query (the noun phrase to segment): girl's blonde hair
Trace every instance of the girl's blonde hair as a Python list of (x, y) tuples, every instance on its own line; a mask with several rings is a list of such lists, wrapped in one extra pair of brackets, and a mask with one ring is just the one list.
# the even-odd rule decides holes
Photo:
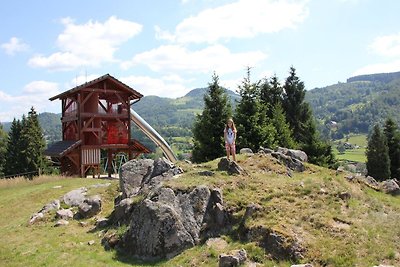
[(228, 130), (229, 128), (228, 123), (231, 122), (232, 122), (232, 128), (234, 132), (237, 132), (235, 125), (235, 124), (232, 118), (229, 118), (226, 123), (226, 125), (225, 129)]

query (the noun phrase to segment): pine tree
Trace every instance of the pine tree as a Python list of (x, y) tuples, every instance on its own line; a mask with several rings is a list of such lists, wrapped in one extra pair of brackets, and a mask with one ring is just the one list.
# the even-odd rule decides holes
[(331, 145), (321, 139), (314, 120), (310, 105), (305, 100), (305, 93), (306, 93), (304, 84), (296, 74), (296, 69), (292, 66), (290, 69), (289, 76), (285, 81), (283, 88), (284, 89), (282, 102), (286, 115), (287, 120), (293, 133), (293, 137), (295, 141), (299, 146), (308, 156), (310, 164), (311, 163), (323, 166), (333, 166), (335, 163), (335, 159)]
[(3, 127), (1, 123), (0, 124), (0, 178), (5, 176), (6, 155), (7, 143), (8, 137), (7, 133), (3, 130)]
[(276, 131), (276, 135), (275, 138), (277, 145), (282, 146), (280, 147), (292, 148), (292, 149), (296, 147), (296, 145), (292, 137), (292, 132), (290, 128), (288, 122), (287, 124), (286, 119), (284, 111), (280, 102), (277, 102), (272, 108), (272, 113), (271, 122), (274, 127)]
[(230, 102), (228, 101), (228, 97), (224, 90), (219, 84), (219, 77), (214, 73), (212, 77), (212, 82), (209, 84), (207, 92), (204, 96), (204, 109), (202, 113), (196, 117), (193, 130), (194, 142), (194, 146), (192, 152), (192, 160), (195, 162), (203, 162), (212, 160), (222, 156), (225, 154), (223, 131), (227, 120), (232, 114)]
[(279, 82), (278, 78), (277, 78), (276, 74), (269, 79), (264, 79), (260, 86), (260, 100), (264, 110), (266, 112), (267, 118), (272, 118), (273, 108), (277, 103), (281, 104), (282, 102), (282, 97), (283, 89)]
[(250, 76), (250, 67), (247, 70), (247, 75), (239, 86), (239, 93), (241, 98), (236, 108), (234, 117), (236, 126), (238, 131), (237, 143), (239, 148), (251, 148), (252, 150), (256, 150), (261, 146), (271, 147), (274, 143), (274, 134), (272, 133), (273, 127), (268, 123), (261, 104), (260, 99), (259, 82), (251, 83)]
[(6, 175), (13, 175), (17, 174), (22, 173), (23, 164), (21, 163), (22, 157), (21, 151), (22, 147), (21, 142), (21, 121), (14, 119), (11, 125), (10, 131), (8, 137), (6, 152), (6, 157), (5, 172)]
[(394, 121), (393, 119), (389, 118), (385, 121), (384, 129), (384, 133), (387, 141), (390, 161), (390, 168), (391, 178), (400, 178), (400, 132), (398, 127)]
[(26, 120), (26, 125), (22, 124), (21, 137), (23, 142), (24, 148), (22, 151), (23, 155), (24, 155), (25, 167), (24, 171), (28, 173), (28, 177), (32, 178), (32, 176), (37, 174), (39, 171), (44, 169), (46, 165), (45, 161), (44, 152), (46, 146), (41, 127), (39, 123), (38, 116), (36, 112), (32, 106), (30, 111)]
[(387, 144), (386, 138), (381, 129), (379, 125), (375, 125), (369, 138), (368, 143), (367, 152), (366, 150), (367, 161), (366, 163), (368, 175), (373, 176), (376, 180), (383, 181), (390, 178), (390, 165), (389, 150)]
[(303, 82), (299, 78), (296, 74), (296, 69), (292, 66), (289, 72), (289, 77), (286, 78), (285, 83), (283, 87), (284, 91), (283, 94), (283, 107), (285, 111), (287, 120), (292, 129), (294, 138), (298, 143), (302, 144), (306, 144), (310, 134), (310, 130), (308, 127), (310, 122), (313, 118), (310, 107), (308, 103), (304, 101), (305, 97), (305, 87)]

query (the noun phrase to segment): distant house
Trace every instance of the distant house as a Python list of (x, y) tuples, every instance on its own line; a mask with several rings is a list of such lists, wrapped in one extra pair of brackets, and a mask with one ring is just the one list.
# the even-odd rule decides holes
[(329, 126), (331, 128), (337, 128), (338, 125), (337, 122), (332, 120), (333, 121), (329, 121), (327, 124), (327, 126)]
[(344, 145), (345, 149), (355, 149), (356, 148), (355, 145), (352, 144), (348, 142), (346, 142), (342, 145)]

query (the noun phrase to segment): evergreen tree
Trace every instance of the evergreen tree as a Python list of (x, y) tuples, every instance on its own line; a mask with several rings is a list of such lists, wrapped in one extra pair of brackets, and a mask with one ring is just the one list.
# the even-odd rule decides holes
[(30, 111), (26, 120), (26, 124), (22, 124), (21, 136), (24, 148), (22, 152), (24, 156), (24, 160), (25, 166), (24, 171), (31, 174), (27, 174), (30, 178), (38, 172), (46, 167), (45, 161), (44, 152), (46, 146), (41, 127), (39, 123), (38, 116), (36, 112), (32, 106)]
[[(296, 74), (296, 69), (292, 65), (289, 72), (289, 77), (286, 78), (285, 83), (283, 87), (284, 90), (283, 95), (283, 107), (285, 111), (287, 120), (292, 129), (294, 138), (298, 143), (302, 144), (306, 144), (308, 139), (309, 141), (310, 130), (308, 127), (310, 124), (310, 120), (313, 120), (312, 115), (311, 109), (308, 103), (304, 101), (305, 97), (305, 87), (303, 82), (299, 78)], [(313, 132), (310, 134), (314, 134)]]
[(272, 108), (272, 113), (271, 122), (274, 127), (276, 131), (276, 135), (275, 138), (277, 145), (282, 146), (280, 147), (292, 148), (292, 149), (296, 147), (296, 145), (292, 137), (292, 132), (287, 122), (286, 123), (286, 119), (284, 111), (280, 102), (277, 102)]
[(319, 133), (317, 130), (310, 106), (305, 100), (305, 93), (306, 93), (304, 84), (296, 74), (296, 69), (292, 66), (289, 72), (289, 77), (285, 80), (282, 104), (286, 114), (287, 121), (292, 129), (294, 140), (304, 152), (308, 155), (309, 161), (311, 163), (323, 166), (333, 166), (335, 163), (335, 159), (332, 148), (330, 144), (321, 140)]
[(194, 146), (192, 152), (192, 160), (195, 162), (203, 162), (212, 160), (225, 155), (223, 131), (227, 120), (232, 114), (230, 102), (228, 101), (228, 97), (224, 90), (219, 84), (219, 78), (215, 73), (212, 77), (212, 82), (209, 84), (207, 92), (204, 96), (204, 109), (202, 113), (196, 117), (193, 130)]
[(23, 168), (22, 160), (23, 158), (21, 151), (22, 147), (21, 142), (21, 128), (22, 128), (20, 120), (16, 120), (15, 117), (11, 125), (10, 131), (8, 137), (6, 152), (7, 158), (6, 156), (5, 173), (7, 175), (13, 175), (18, 174), (24, 172), (20, 170)]
[(277, 103), (281, 104), (282, 102), (282, 97), (283, 89), (279, 82), (278, 77), (277, 79), (276, 73), (275, 75), (268, 80), (269, 79), (263, 79), (265, 80), (261, 83), (260, 90), (260, 99), (261, 103), (263, 106), (267, 116), (267, 118), (272, 118), (273, 108)]
[(366, 153), (367, 159), (366, 165), (368, 174), (373, 177), (377, 180), (382, 181), (389, 179), (390, 175), (390, 164), (389, 151), (386, 139), (379, 125), (375, 125), (370, 136), (368, 141), (368, 145)]
[(385, 121), (384, 129), (384, 133), (387, 141), (390, 161), (390, 168), (391, 178), (400, 178), (400, 132), (397, 125), (394, 121), (393, 119), (389, 118)]
[(251, 83), (250, 76), (250, 67), (247, 70), (247, 75), (239, 86), (239, 93), (241, 98), (236, 107), (234, 120), (238, 133), (237, 141), (238, 147), (242, 148), (246, 147), (256, 151), (261, 146), (271, 147), (274, 143), (274, 138), (273, 127), (267, 122), (260, 100), (260, 95), (259, 82), (255, 83)]
[(1, 123), (0, 124), (0, 178), (4, 176), (5, 176), (6, 155), (7, 143), (8, 137), (7, 133), (3, 130), (3, 127)]

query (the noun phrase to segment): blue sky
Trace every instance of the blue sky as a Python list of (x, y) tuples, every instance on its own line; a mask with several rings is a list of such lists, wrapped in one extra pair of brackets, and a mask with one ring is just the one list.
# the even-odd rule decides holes
[(184, 95), (192, 89), (207, 86), (214, 71), (219, 75), (221, 84), (234, 91), (245, 75), (247, 65), (252, 68), (251, 76), (254, 81), (276, 74), (282, 82), (287, 76), (290, 65), (294, 66), (307, 89), (345, 82), (348, 77), (360, 74), (400, 71), (400, 0), (296, 0), (147, 0), (115, 0), (55, 1), (51, 0), (29, 1), (16, 0), (10, 1), (0, 0), (1, 7), (0, 26), (0, 67), (1, 71), (0, 96), (0, 122), (10, 121), (27, 113), (32, 105), (38, 112), (61, 112), (61, 105), (59, 101), (50, 102), (48, 98), (75, 86), (108, 73), (145, 95), (153, 95), (176, 98)]

